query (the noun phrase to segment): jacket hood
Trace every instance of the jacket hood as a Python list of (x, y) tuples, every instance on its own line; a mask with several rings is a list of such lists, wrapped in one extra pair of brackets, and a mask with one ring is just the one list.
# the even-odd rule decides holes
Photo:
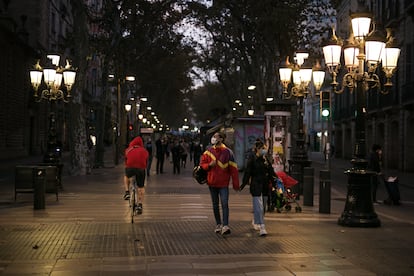
[(129, 146), (131, 147), (135, 146), (139, 146), (143, 147), (143, 141), (141, 137), (139, 136), (135, 137), (130, 143)]

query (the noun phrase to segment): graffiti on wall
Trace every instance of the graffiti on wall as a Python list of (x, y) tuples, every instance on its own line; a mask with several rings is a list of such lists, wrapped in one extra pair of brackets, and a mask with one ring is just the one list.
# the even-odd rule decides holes
[(235, 142), (235, 155), (238, 166), (241, 170), (244, 168), (246, 158), (250, 154), (251, 150), (255, 143), (256, 139), (263, 139), (263, 124), (262, 122), (259, 124), (251, 124), (241, 125), (235, 128), (234, 136)]

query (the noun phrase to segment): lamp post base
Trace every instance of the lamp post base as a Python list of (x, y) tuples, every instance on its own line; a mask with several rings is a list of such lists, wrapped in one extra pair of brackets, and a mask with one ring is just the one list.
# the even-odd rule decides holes
[(369, 171), (351, 169), (345, 172), (348, 176), (348, 183), (347, 188), (348, 188), (345, 206), (344, 210), (341, 216), (338, 220), (339, 225), (351, 227), (378, 227), (382, 224), (374, 210), (371, 193), (371, 178), (373, 173)]
[(47, 151), (44, 156), (43, 161), (45, 163), (56, 164), (60, 162), (61, 152), (61, 146), (57, 141), (56, 121), (55, 114), (54, 112), (50, 112), (49, 117), (49, 127), (48, 134)]

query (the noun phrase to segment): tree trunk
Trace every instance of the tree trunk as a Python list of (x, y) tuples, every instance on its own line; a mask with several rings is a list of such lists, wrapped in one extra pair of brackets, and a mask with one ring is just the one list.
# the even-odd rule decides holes
[(90, 150), (87, 142), (89, 138), (87, 136), (85, 114), (89, 114), (84, 110), (86, 105), (83, 104), (82, 95), (84, 92), (85, 82), (84, 78), (87, 66), (86, 59), (88, 55), (89, 43), (87, 29), (87, 21), (85, 12), (85, 8), (81, 0), (71, 0), (74, 26), (73, 27), (73, 34), (72, 49), (74, 56), (75, 54), (73, 63), (75, 68), (77, 66), (77, 72), (76, 79), (71, 106), (70, 114), (71, 128), (70, 132), (72, 145), (71, 158), (71, 175), (83, 175), (89, 173), (91, 168), (90, 161)]

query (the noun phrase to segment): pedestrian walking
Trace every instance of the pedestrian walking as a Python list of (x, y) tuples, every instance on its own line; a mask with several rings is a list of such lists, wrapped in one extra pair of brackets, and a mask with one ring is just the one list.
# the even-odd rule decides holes
[(164, 139), (160, 138), (159, 137), (156, 141), (156, 157), (157, 161), (156, 166), (156, 172), (157, 174), (161, 173), (161, 174), (163, 173), (163, 169), (166, 151), (165, 152), (166, 146), (165, 148), (165, 143)]
[(125, 151), (125, 169), (124, 184), (125, 190), (124, 199), (129, 201), (130, 195), (129, 188), (129, 184), (130, 178), (135, 177), (136, 182), (137, 186), (137, 195), (136, 199), (138, 204), (137, 209), (138, 214), (141, 214), (143, 209), (143, 202), (145, 190), (144, 186), (145, 180), (145, 173), (147, 166), (148, 155), (148, 151), (144, 147), (142, 138), (139, 135), (130, 142), (129, 147)]
[(190, 147), (188, 143), (183, 139), (180, 144), (183, 150), (182, 149), (181, 158), (181, 165), (184, 169), (186, 166), (187, 159), (190, 149)]
[(242, 184), (240, 189), (242, 190), (246, 185), (250, 185), (250, 192), (252, 196), (253, 214), (253, 219), (252, 224), (254, 229), (258, 231), (260, 236), (264, 236), (267, 235), (264, 221), (265, 207), (268, 201), (269, 192), (272, 181), (277, 177), (270, 162), (267, 157), (268, 150), (266, 145), (260, 140), (256, 140), (254, 147), (254, 155), (250, 156), (246, 166), (246, 169), (243, 178)]
[[(201, 157), (200, 166), (207, 171), (207, 182), (211, 196), (213, 211), (216, 223), (216, 227), (214, 231), (223, 235), (226, 235), (231, 233), (229, 226), (229, 208), (228, 204), (229, 198), (229, 190), (230, 178), (234, 190), (239, 191), (239, 180), (237, 164), (235, 163), (233, 152), (224, 145), (225, 134), (221, 132), (216, 132), (211, 139), (211, 147), (205, 151)], [(221, 202), (222, 218), (220, 212), (220, 204)]]
[(146, 150), (147, 150), (149, 155), (148, 159), (146, 172), (148, 177), (150, 176), (151, 167), (152, 163), (153, 156), (152, 145), (152, 141), (150, 137), (149, 137), (145, 145)]
[(194, 161), (193, 160), (194, 146), (195, 145), (194, 140), (190, 140), (192, 141), (189, 143), (189, 152), (190, 162)]
[(192, 154), (193, 154), (194, 166), (194, 167), (199, 165), (202, 152), (202, 145), (198, 142), (200, 141), (196, 141), (194, 144)]
[(180, 165), (182, 154), (184, 150), (181, 144), (182, 143), (179, 143), (178, 139), (176, 139), (172, 148), (171, 147), (171, 151), (173, 166), (173, 173), (176, 174), (180, 174)]
[(371, 179), (372, 199), (373, 203), (378, 203), (377, 200), (376, 195), (378, 187), (380, 180), (383, 176), (382, 171), (382, 148), (379, 144), (374, 144), (372, 147), (369, 158), (368, 167), (368, 169), (375, 172)]

